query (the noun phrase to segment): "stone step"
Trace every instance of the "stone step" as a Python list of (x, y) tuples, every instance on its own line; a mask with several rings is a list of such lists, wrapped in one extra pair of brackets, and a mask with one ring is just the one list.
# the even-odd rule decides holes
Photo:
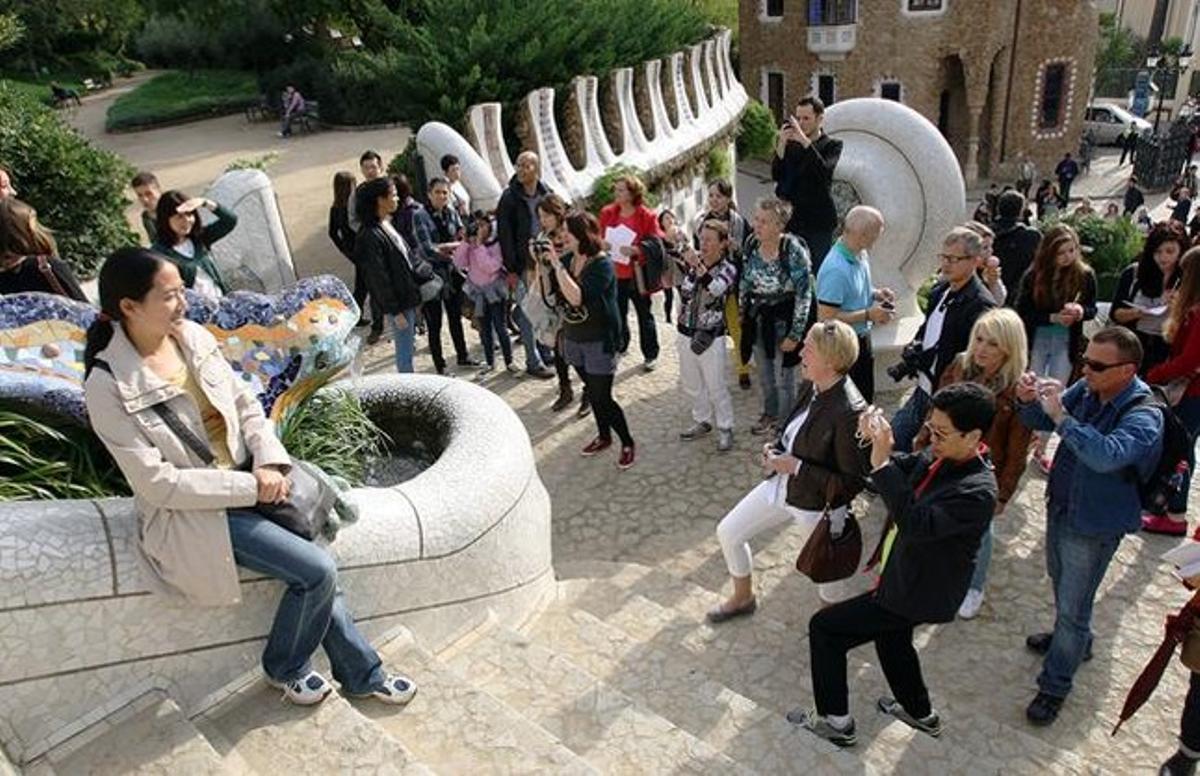
[[(336, 691), (317, 707), (301, 707), (282, 701), (281, 691), (261, 682), (256, 683), (196, 718), (196, 725), (231, 767), (247, 767), (259, 774), (288, 774), (292, 776), (343, 773), (409, 776), (430, 776), (433, 772), (420, 762), (379, 724), (361, 714)], [(403, 708), (388, 707), (392, 714), (404, 714)]]
[[(789, 627), (758, 611), (753, 617), (714, 628), (702, 621), (703, 612), (720, 598), (717, 594), (653, 569), (633, 565), (589, 562), (568, 568), (566, 572), (599, 571), (602, 576), (596, 580), (576, 579), (560, 583), (560, 596), (642, 641), (655, 641), (668, 651), (685, 654), (721, 683), (768, 709), (783, 713), (798, 705), (811, 704), (812, 692), (806, 632), (795, 626)], [(958, 748), (978, 757), (980, 764), (1005, 763), (1006, 772), (1033, 773), (1090, 773), (1088, 765), (1074, 753), (1055, 746), (1019, 728), (980, 714), (972, 706), (938, 695), (946, 689), (934, 687), (934, 697), (948, 727), (944, 737), (953, 736)], [(888, 725), (888, 718), (874, 711), (874, 699), (889, 692), (870, 648), (861, 648), (847, 656), (852, 708), (858, 721), (860, 748)], [(921, 628), (916, 635), (919, 646), (951, 636), (934, 628)], [(898, 752), (936, 742), (920, 734)], [(879, 745), (881, 752), (898, 749), (885, 740)], [(889, 761), (867, 753), (868, 762)], [(927, 673), (932, 669), (927, 656), (924, 667)]]
[(420, 691), (402, 713), (396, 714), (367, 700), (353, 702), (358, 711), (400, 740), (435, 771), (447, 774), (478, 772), (513, 774), (562, 774), (581, 776), (599, 773), (547, 731), (464, 678), (408, 639), (397, 639), (380, 650), (385, 663), (399, 667), (417, 683)]
[(567, 657), (535, 643), (529, 638), (506, 628), (500, 628), (451, 659), (448, 666), (558, 737), (568, 747), (602, 773), (629, 774), (668, 773), (707, 775), (712, 773), (753, 774), (753, 770), (734, 762), (708, 744), (655, 713), (644, 708), (627, 695), (601, 681)]
[(825, 773), (876, 773), (853, 755), (799, 731), (780, 715), (725, 687), (677, 650), (665, 650), (653, 641), (641, 641), (578, 608), (560, 604), (545, 611), (528, 633), (537, 643), (570, 658), (593, 675), (721, 751), (735, 761), (762, 773), (806, 772)]
[(161, 693), (156, 692), (135, 703), (137, 707), (103, 722), (104, 729), (91, 731), (96, 736), (59, 759), (53, 751), (26, 770), (30, 774), (56, 774), (60, 776), (97, 776), (129, 774), (139, 776), (171, 776), (185, 774), (198, 776), (247, 773), (242, 768), (228, 766), (201, 733), (182, 713), (175, 702)]

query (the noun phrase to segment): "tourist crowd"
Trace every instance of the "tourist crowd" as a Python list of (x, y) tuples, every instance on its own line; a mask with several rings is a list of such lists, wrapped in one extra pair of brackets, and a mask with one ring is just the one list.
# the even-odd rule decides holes
[[(800, 100), (781, 133), (772, 170), (777, 193), (743, 214), (726, 179), (710, 181), (706, 209), (692, 224), (648, 204), (644, 182), (630, 173), (614, 180), (614, 199), (596, 215), (571, 207), (541, 179), (539, 157), (524, 151), (493, 213), (475, 209), (458, 159), (446, 155), (421, 204), (404, 175), (387, 176), (377, 152), (362, 153), (359, 173), (337, 172), (329, 216), (329, 239), (354, 266), (354, 291), (372, 344), (390, 329), (398, 372), (412, 372), (417, 336), (424, 336), (437, 373), (450, 372), (441, 331), (448, 328), (456, 367), (485, 382), (497, 373), (497, 348), (508, 372), (557, 382), (552, 410), (594, 415), (596, 433), (580, 454), (595, 457), (618, 442), (618, 468), (636, 464), (636, 439), (613, 386), (619, 365), (636, 337), (643, 372), (657, 368), (662, 345), (652, 302), (662, 292), (690, 417), (682, 441), (715, 436), (717, 452), (734, 450), (733, 377), (745, 391), (758, 386), (761, 412), (741, 425), (760, 438), (763, 476), (715, 527), (732, 584), (731, 595), (707, 614), (713, 626), (756, 612), (751, 541), (774, 526), (796, 524), (804, 537), (798, 565), (816, 584), (824, 606), (808, 624), (814, 705), (788, 714), (789, 720), (843, 747), (857, 741), (848, 701), (846, 653), (872, 641), (894, 696), (879, 699), (878, 709), (929, 735), (942, 732), (912, 639), (915, 626), (979, 615), (993, 550), (992, 526), (1013, 498), (1030, 456), (1047, 475), (1045, 557), (1056, 615), (1051, 629), (1028, 636), (1026, 646), (1045, 657), (1026, 716), (1035, 726), (1053, 723), (1092, 649), (1096, 593), (1124, 535), (1141, 530), (1181, 536), (1187, 533), (1187, 495), (1200, 421), (1200, 253), (1177, 218), (1151, 227), (1141, 255), (1123, 272), (1106, 326), (1085, 337), (1084, 324), (1097, 317), (1097, 281), (1075, 229), (1061, 222), (1042, 231), (1029, 223), (1024, 193), (1007, 189), (943, 237), (921, 325), (888, 376), (915, 385), (890, 420), (876, 405), (872, 328), (892, 322), (902, 299), (872, 278), (871, 250), (887, 237), (884, 214), (870, 206), (853, 206), (838, 224), (830, 188), (842, 145), (822, 131), (824, 105), (810, 97)], [(211, 246), (236, 227), (236, 215), (211, 200), (160, 189), (153, 174), (132, 179), (151, 249), (123, 249), (108, 259), (99, 278), (101, 316), (88, 334), (86, 398), (100, 438), (112, 452), (150, 521), (142, 537), (162, 585), (201, 603), (237, 600), (236, 563), (279, 578), (288, 584), (263, 657), (264, 670), (296, 703), (318, 702), (331, 688), (308, 659), (323, 644), (346, 691), (404, 703), (416, 689), (409, 679), (385, 672), (344, 606), (329, 556), (249, 510), (287, 498), (289, 457), (269, 433), (259, 409), (201, 327), (183, 323), (184, 287), (215, 296), (230, 290), (211, 256)], [(0, 293), (37, 290), (85, 298), (46, 230), (0, 170)], [(126, 396), (150, 386), (183, 420), (144, 430)], [(866, 496), (880, 499), (888, 513), (873, 552), (864, 554), (853, 504)], [(1068, 192), (1079, 166), (1067, 155), (1056, 172), (1061, 187), (1034, 195), (1041, 213)], [(180, 423), (218, 455), (200, 468), (174, 429)], [(1200, 751), (1184, 745), (1169, 773), (1192, 772)], [(875, 576), (872, 590), (854, 596), (846, 582), (865, 568)], [(467, 330), (477, 330), (482, 361), (473, 356)], [(1184, 714), (1200, 715), (1200, 691)]]

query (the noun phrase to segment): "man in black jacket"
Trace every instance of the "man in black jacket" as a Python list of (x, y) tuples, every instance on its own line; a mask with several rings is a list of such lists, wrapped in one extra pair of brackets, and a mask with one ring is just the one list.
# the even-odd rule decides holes
[(550, 190), (540, 179), (540, 162), (536, 153), (525, 151), (517, 156), (516, 170), (497, 206), (496, 227), (504, 265), (508, 275), (509, 288), (514, 291), (514, 307), (512, 316), (518, 327), (526, 356), (526, 373), (542, 379), (554, 379), (555, 373), (546, 367), (544, 362), (550, 355), (542, 352), (531, 323), (519, 306), (528, 288), (526, 276), (534, 266), (529, 247), (530, 241), (539, 231), (540, 225), (537, 214), (537, 205)]
[(1031, 264), (1041, 240), (1041, 232), (1021, 222), (1026, 204), (1025, 197), (1016, 191), (1008, 191), (1001, 194), (997, 203), (997, 216), (993, 226), (996, 235), (993, 242), (993, 252), (1001, 261), (1001, 280), (1009, 291), (1006, 306), (1015, 307), (1016, 291), (1019, 287), (1021, 278)]
[(1123, 198), (1123, 215), (1132, 216), (1145, 202), (1144, 194), (1139, 187), (1136, 176), (1131, 176)]
[(895, 414), (892, 421), (896, 451), (911, 452), (913, 443), (929, 412), (931, 398), (944, 370), (958, 354), (967, 349), (972, 327), (980, 315), (997, 305), (976, 272), (987, 258), (983, 239), (976, 231), (963, 227), (956, 227), (947, 234), (940, 255), (940, 279), (930, 292), (926, 318), (912, 342), (904, 351), (904, 368), (900, 377), (916, 377), (919, 383), (906, 402)]
[(892, 430), (877, 409), (867, 410), (860, 420), (860, 433), (871, 440), (872, 480), (888, 510), (880, 561), (881, 579), (876, 590), (819, 611), (809, 622), (809, 636), (815, 711), (797, 709), (787, 714), (788, 720), (843, 748), (856, 744), (855, 722), (849, 714), (846, 653), (854, 647), (874, 641), (883, 673), (896, 697), (879, 698), (878, 709), (933, 737), (941, 733), (941, 719), (932, 707), (912, 639), (915, 625), (953, 621), (969, 585), (980, 540), (992, 520), (998, 487), (982, 441), (996, 415), (992, 392), (974, 383), (958, 383), (935, 393), (930, 421), (931, 447), (919, 454), (892, 454)]
[(780, 131), (772, 167), (772, 179), (777, 182), (776, 195), (792, 204), (792, 214), (785, 230), (804, 239), (809, 247), (814, 277), (832, 244), (833, 233), (837, 225), (837, 215), (831, 192), (833, 176), (843, 148), (842, 142), (826, 135), (822, 129), (825, 106), (818, 97), (810, 96), (801, 99)]

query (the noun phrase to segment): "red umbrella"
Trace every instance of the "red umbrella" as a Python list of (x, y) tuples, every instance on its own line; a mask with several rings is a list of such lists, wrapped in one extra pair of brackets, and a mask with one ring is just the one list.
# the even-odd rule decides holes
[(1118, 721), (1111, 732), (1114, 736), (1125, 721), (1131, 718), (1150, 697), (1159, 683), (1177, 645), (1181, 644), (1194, 627), (1197, 616), (1200, 612), (1200, 591), (1199, 589), (1177, 614), (1170, 614), (1166, 618), (1164, 639), (1131, 687), (1127, 696)]

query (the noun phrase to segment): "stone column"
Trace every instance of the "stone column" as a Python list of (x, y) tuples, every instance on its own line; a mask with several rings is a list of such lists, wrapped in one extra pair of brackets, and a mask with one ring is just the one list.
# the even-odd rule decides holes
[(978, 154), (980, 143), (980, 128), (983, 110), (983, 105), (968, 104), (968, 125), (966, 155), (963, 167), (963, 172), (966, 183), (969, 187), (977, 182), (979, 173)]

